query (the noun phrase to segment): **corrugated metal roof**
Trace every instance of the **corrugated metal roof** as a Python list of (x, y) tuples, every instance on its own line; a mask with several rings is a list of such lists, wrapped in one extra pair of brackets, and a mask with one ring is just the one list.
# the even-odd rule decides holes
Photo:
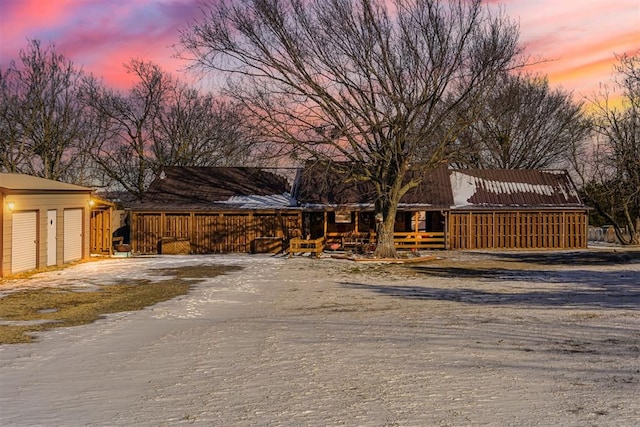
[[(375, 194), (372, 183), (349, 179), (348, 170), (332, 170), (320, 165), (309, 165), (299, 170), (297, 176), (293, 181), (292, 169), (287, 169), (284, 174), (278, 174), (277, 170), (256, 168), (212, 168), (180, 167), (166, 168), (145, 194), (142, 202), (132, 207), (137, 210), (192, 210), (196, 211), (213, 210), (226, 211), (240, 209), (289, 209), (299, 207), (311, 209), (350, 207), (354, 209), (373, 209)], [(401, 199), (400, 208), (408, 209), (537, 208), (584, 207), (570, 178), (566, 171), (514, 170), (450, 170), (444, 167), (425, 171), (412, 170), (407, 176), (406, 181), (423, 175), (420, 184), (411, 190)], [(292, 188), (291, 181), (296, 183)]]
[(548, 170), (452, 170), (449, 175), (453, 198), (452, 207), (458, 208), (465, 207), (514, 207), (581, 206), (582, 204), (574, 185), (566, 171)]
[(222, 210), (245, 209), (280, 209), (296, 205), (290, 198), (291, 187), (285, 174), (278, 174), (261, 168), (239, 167), (165, 167), (144, 194), (140, 203), (135, 204), (132, 208), (150, 210), (204, 210), (215, 209)]
[[(312, 164), (301, 170), (298, 187), (295, 196), (301, 206), (317, 207), (319, 205), (360, 207), (367, 206), (370, 210), (374, 203), (376, 194), (372, 183), (355, 180), (349, 177), (349, 169), (341, 167), (334, 169), (329, 168), (325, 165)], [(418, 185), (401, 198), (401, 206), (417, 205), (436, 208), (448, 208), (451, 204), (452, 197), (450, 185), (441, 185), (448, 180), (448, 172), (446, 166), (426, 171), (410, 171), (405, 178), (406, 183), (420, 174), (424, 175)]]
[(9, 192), (28, 192), (51, 191), (68, 191), (89, 192), (93, 189), (85, 187), (33, 176), (24, 174), (10, 173), (0, 173), (0, 188)]
[[(421, 182), (401, 198), (400, 206), (407, 208), (414, 207), (444, 209), (494, 207), (584, 207), (567, 172), (559, 170), (450, 170), (445, 166), (434, 169), (426, 170), (413, 170), (408, 173), (405, 182), (413, 178), (422, 178)], [(372, 205), (375, 197), (371, 183), (359, 182), (347, 179), (348, 169), (330, 170), (325, 166), (313, 165), (303, 170), (297, 195), (299, 203), (303, 206), (316, 206), (324, 204), (331, 206), (362, 206), (366, 204)]]
[(437, 168), (420, 171), (410, 171), (404, 181), (408, 181), (413, 178), (423, 178), (416, 188), (412, 189), (401, 199), (401, 203), (409, 205), (427, 205), (433, 208), (445, 209), (450, 207), (453, 196), (451, 185), (447, 185), (449, 171), (445, 165)]

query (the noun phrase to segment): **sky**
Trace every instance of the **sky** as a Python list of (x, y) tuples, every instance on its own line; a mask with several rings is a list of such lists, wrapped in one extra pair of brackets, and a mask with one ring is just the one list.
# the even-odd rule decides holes
[[(200, 5), (202, 0), (0, 0), (0, 68), (6, 68), (12, 58), (17, 61), (20, 49), (26, 48), (28, 39), (37, 39), (46, 44), (50, 41), (55, 43), (56, 51), (63, 54), (86, 71), (103, 78), (106, 85), (119, 89), (130, 89), (133, 79), (122, 66), (132, 58), (150, 60), (187, 81), (194, 81), (194, 77), (183, 73), (189, 63), (174, 57), (179, 39), (179, 31), (201, 16)], [(594, 97), (601, 83), (610, 83), (615, 59), (614, 54), (633, 53), (640, 49), (640, 0), (489, 0), (492, 5), (500, 4), (511, 18), (519, 22), (522, 42), (526, 47), (526, 52), (534, 61), (545, 60), (530, 67), (531, 71), (547, 75), (551, 85), (573, 92), (575, 98)]]

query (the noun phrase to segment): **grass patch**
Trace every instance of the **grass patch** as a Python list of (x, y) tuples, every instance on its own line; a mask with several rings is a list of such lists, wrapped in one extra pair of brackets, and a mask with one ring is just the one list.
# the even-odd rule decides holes
[(187, 267), (155, 269), (153, 271), (165, 276), (174, 276), (180, 279), (194, 279), (214, 277), (229, 272), (237, 271), (241, 270), (241, 267), (235, 266), (222, 266), (200, 265), (195, 265)]
[(208, 278), (240, 269), (237, 267), (214, 266), (195, 266), (173, 269), (164, 269), (156, 270), (162, 275), (174, 277), (156, 282), (148, 279), (116, 284), (99, 286), (94, 290), (88, 291), (65, 287), (42, 288), (15, 292), (0, 298), (0, 344), (28, 343), (33, 341), (33, 333), (60, 327), (69, 327), (92, 323), (106, 314), (120, 312), (138, 310), (186, 294), (194, 283), (193, 279)]

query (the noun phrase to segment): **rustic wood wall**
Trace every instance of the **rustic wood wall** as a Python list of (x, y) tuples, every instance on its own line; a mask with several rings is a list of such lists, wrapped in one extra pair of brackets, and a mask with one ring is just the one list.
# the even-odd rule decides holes
[(587, 211), (508, 211), (470, 212), (451, 212), (449, 216), (449, 229), (448, 236), (450, 249), (536, 249), (540, 248), (555, 249), (570, 249), (585, 248), (587, 244)]
[(90, 218), (90, 252), (93, 254), (102, 254), (104, 255), (111, 254), (113, 242), (112, 239), (112, 209), (104, 209), (102, 210), (92, 210)]
[[(260, 237), (279, 237), (289, 241), (289, 230), (300, 229), (302, 222), (301, 213), (296, 212), (290, 213), (175, 213), (133, 212), (131, 220), (131, 242), (133, 251), (145, 254), (154, 254), (158, 252), (158, 244), (162, 238), (170, 237), (189, 240), (192, 253), (250, 253), (252, 241)], [(449, 212), (447, 236), (447, 249), (577, 249), (587, 247), (587, 211), (532, 211)]]
[(278, 237), (289, 240), (289, 230), (301, 228), (301, 214), (297, 212), (287, 213), (244, 213), (240, 212), (226, 213), (169, 213), (133, 212), (131, 220), (131, 235), (132, 251), (149, 255), (158, 252), (158, 243), (163, 238), (170, 237), (189, 240), (192, 253), (202, 254), (209, 253), (242, 253), (251, 251), (251, 242), (258, 237)]

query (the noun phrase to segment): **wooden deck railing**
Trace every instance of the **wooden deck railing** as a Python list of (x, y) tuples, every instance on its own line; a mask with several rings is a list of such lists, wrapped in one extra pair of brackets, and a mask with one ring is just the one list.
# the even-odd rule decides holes
[(297, 253), (313, 253), (317, 256), (323, 252), (324, 246), (324, 238), (320, 238), (312, 240), (308, 240), (300, 238), (292, 238), (289, 242), (289, 255), (292, 256)]
[[(400, 250), (421, 249), (445, 249), (445, 232), (394, 232), (394, 241), (396, 248)], [(289, 252), (290, 256), (299, 253), (314, 253), (318, 255), (323, 251), (325, 244), (331, 241), (328, 237), (325, 242), (325, 238), (310, 240), (299, 238), (292, 238), (289, 242)], [(355, 239), (356, 235), (353, 233), (348, 233), (343, 236), (340, 246), (344, 249), (363, 250), (363, 248), (371, 248), (370, 244), (375, 237), (373, 234), (365, 233), (357, 236), (361, 240)], [(338, 236), (329, 236), (339, 242)]]
[[(421, 249), (445, 249), (445, 232), (429, 232), (421, 231), (419, 232), (394, 232), (394, 241), (396, 248), (400, 250)], [(360, 246), (370, 248), (372, 243), (375, 248), (375, 233), (334, 233), (327, 236), (327, 243), (334, 242), (341, 242), (341, 247), (347, 249)]]
[(394, 232), (394, 242), (397, 249), (445, 249), (445, 237), (444, 232)]

